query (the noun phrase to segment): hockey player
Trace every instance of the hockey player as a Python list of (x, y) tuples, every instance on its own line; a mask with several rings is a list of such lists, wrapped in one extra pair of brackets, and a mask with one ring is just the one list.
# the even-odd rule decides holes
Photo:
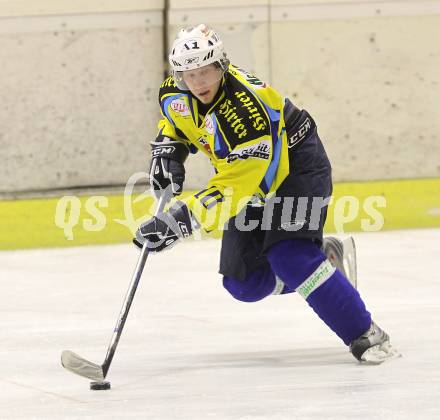
[(184, 162), (190, 152), (207, 155), (216, 173), (202, 190), (182, 201), (178, 201), (168, 210), (142, 224), (136, 234), (135, 243), (140, 247), (146, 242), (152, 251), (162, 251), (200, 227), (206, 230), (224, 227), (220, 265), (224, 286), (234, 298), (246, 302), (254, 302), (272, 294), (298, 292), (316, 313), (342, 340), (358, 361), (379, 362), (399, 354), (390, 346), (389, 336), (373, 322), (358, 292), (347, 279), (343, 270), (335, 269), (322, 250), (324, 225), (329, 198), (332, 192), (331, 167), (313, 119), (305, 110), (300, 110), (288, 99), (284, 100), (276, 90), (246, 71), (230, 64), (219, 36), (211, 29), (202, 24), (181, 30), (173, 44), (169, 57), (172, 73), (160, 86), (159, 99), (162, 116), (157, 137), (152, 143), (150, 177), (155, 194), (167, 188), (175, 195), (181, 194), (185, 177)]

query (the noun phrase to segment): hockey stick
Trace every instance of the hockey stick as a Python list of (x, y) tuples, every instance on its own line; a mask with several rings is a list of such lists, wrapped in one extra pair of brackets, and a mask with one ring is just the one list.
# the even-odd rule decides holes
[[(142, 249), (120, 312), (117, 321), (107, 352), (105, 359), (102, 365), (97, 364), (89, 361), (69, 350), (63, 350), (61, 357), (61, 363), (64, 368), (78, 375), (97, 381), (103, 381), (107, 374), (118, 344), (120, 338), (132, 303), (149, 253), (146, 241)], [(168, 196), (164, 193), (159, 200), (157, 209), (155, 215), (162, 212), (168, 200)]]

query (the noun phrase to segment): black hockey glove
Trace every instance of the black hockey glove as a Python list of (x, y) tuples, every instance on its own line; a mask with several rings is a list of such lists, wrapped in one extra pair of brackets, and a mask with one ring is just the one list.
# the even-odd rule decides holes
[(146, 240), (148, 241), (148, 247), (150, 251), (159, 252), (174, 245), (179, 239), (190, 236), (193, 230), (191, 214), (187, 206), (182, 201), (178, 201), (166, 212), (160, 213), (141, 225), (137, 231), (136, 236), (132, 241), (141, 249)]
[(188, 147), (184, 144), (178, 141), (174, 141), (166, 137), (162, 138), (167, 141), (156, 141), (151, 143), (150, 185), (152, 186), (154, 194), (158, 199), (164, 190), (169, 189), (174, 196), (181, 194), (185, 177), (185, 169), (183, 164), (189, 153)]

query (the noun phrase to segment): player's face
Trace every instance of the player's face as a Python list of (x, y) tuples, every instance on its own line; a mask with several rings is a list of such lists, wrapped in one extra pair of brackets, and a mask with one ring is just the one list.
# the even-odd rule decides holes
[(209, 65), (196, 69), (182, 72), (182, 77), (192, 94), (204, 104), (208, 104), (212, 102), (219, 88), (223, 73), (222, 69), (213, 64)]

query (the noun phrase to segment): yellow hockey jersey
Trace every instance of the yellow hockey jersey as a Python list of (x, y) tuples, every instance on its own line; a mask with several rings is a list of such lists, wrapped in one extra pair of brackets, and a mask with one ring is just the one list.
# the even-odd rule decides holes
[(199, 112), (200, 104), (190, 92), (178, 89), (170, 75), (160, 87), (159, 100), (163, 118), (158, 123), (159, 132), (158, 140), (166, 142), (167, 138), (185, 143), (192, 153), (199, 151), (208, 157), (215, 169), (215, 174), (210, 180), (205, 188), (184, 200), (197, 220), (205, 230), (221, 229), (226, 221), (237, 214), (255, 197), (264, 198), (274, 193), (289, 173), (288, 145), (284, 117), (284, 99), (276, 90), (240, 68), (230, 65), (222, 80), (219, 91), (206, 113)]

